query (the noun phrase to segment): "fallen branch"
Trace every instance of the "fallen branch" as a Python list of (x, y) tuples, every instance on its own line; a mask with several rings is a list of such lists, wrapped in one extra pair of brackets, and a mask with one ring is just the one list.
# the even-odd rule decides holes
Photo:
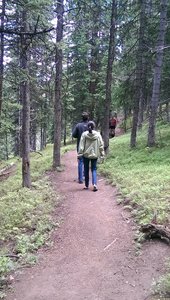
[(33, 150), (30, 150), (31, 153), (36, 153), (40, 155), (40, 156), (44, 156), (43, 155), (41, 152)]
[(161, 240), (166, 242), (166, 243), (170, 244), (170, 229), (167, 227), (162, 225), (152, 224), (141, 225), (140, 231), (144, 233), (145, 234), (145, 238), (148, 239), (156, 238), (161, 239)]
[(112, 246), (118, 239), (117, 237), (116, 239), (112, 241), (109, 245), (104, 248), (104, 251), (110, 248), (110, 246)]
[(12, 163), (2, 169), (0, 171), (0, 176), (5, 176), (9, 174), (15, 170), (16, 166), (14, 163)]
[(124, 216), (123, 212), (121, 212), (121, 215), (123, 219), (126, 223), (129, 223), (130, 221), (128, 217)]
[(21, 32), (17, 30), (5, 29), (0, 28), (0, 33), (9, 34), (14, 35), (12, 34), (21, 36), (23, 35), (30, 36), (35, 36), (40, 34), (44, 34), (49, 32), (55, 29), (54, 27), (50, 27), (52, 28), (41, 30), (41, 31), (25, 32)]
[(4, 254), (6, 255), (1, 255), (0, 257), (5, 257), (17, 259), (21, 258), (17, 255), (13, 254)]

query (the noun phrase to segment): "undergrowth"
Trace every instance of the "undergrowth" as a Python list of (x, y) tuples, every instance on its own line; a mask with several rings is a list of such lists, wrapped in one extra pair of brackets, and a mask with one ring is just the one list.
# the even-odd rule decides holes
[[(137, 147), (134, 149), (130, 149), (129, 144), (130, 138), (130, 134), (123, 135), (110, 140), (110, 152), (108, 157), (104, 164), (99, 167), (101, 172), (106, 175), (113, 184), (116, 184), (122, 195), (121, 201), (129, 199), (130, 203), (133, 208), (132, 212), (136, 218), (139, 224), (145, 224), (151, 222), (153, 218), (157, 222), (161, 224), (169, 223), (170, 199), (170, 132), (169, 127), (165, 125), (161, 125), (159, 128), (158, 140), (157, 147), (151, 148), (146, 147), (147, 133), (145, 129), (139, 132), (138, 135)], [(159, 140), (159, 134), (161, 134), (161, 138)]]
[[(36, 250), (40, 247), (48, 242), (49, 235), (54, 227), (59, 226), (59, 220), (54, 220), (52, 213), (55, 207), (61, 199), (61, 196), (55, 194), (45, 173), (52, 165), (52, 145), (48, 145), (46, 149), (40, 153), (31, 153), (31, 175), (32, 185), (31, 189), (22, 188), (21, 167), (21, 159), (12, 159), (7, 163), (15, 162), (16, 166), (16, 170), (15, 174), (10, 176), (8, 179), (1, 181), (0, 190), (0, 249), (0, 298), (3, 298), (4, 293), (1, 290), (8, 279), (7, 274), (11, 271), (21, 266), (29, 264), (34, 264), (36, 261)], [(62, 153), (68, 151), (72, 146), (62, 147)], [(1, 166), (6, 165), (2, 161)]]
[(170, 299), (170, 260), (167, 260), (166, 265), (166, 274), (162, 275), (159, 279), (158, 281), (154, 281), (153, 284), (153, 292), (154, 294), (158, 294), (161, 299), (162, 300), (166, 299), (166, 300)]

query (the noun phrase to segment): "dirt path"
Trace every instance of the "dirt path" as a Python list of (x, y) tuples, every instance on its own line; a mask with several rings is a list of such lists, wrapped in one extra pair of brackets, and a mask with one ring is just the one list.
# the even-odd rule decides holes
[(99, 191), (95, 193), (91, 191), (82, 190), (83, 186), (74, 181), (77, 175), (76, 160), (76, 153), (72, 151), (65, 154), (63, 161), (66, 167), (64, 172), (50, 175), (54, 188), (67, 196), (58, 209), (62, 214), (64, 221), (61, 226), (54, 234), (54, 246), (49, 250), (39, 252), (40, 260), (38, 265), (32, 268), (23, 270), (22, 273), (17, 275), (14, 285), (13, 291), (8, 295), (7, 300), (99, 300), (142, 300), (147, 299), (151, 292), (150, 288), (154, 278), (157, 279), (163, 271), (164, 258), (168, 256), (170, 250), (166, 245), (159, 243), (152, 243), (145, 244), (140, 255), (136, 256), (135, 245), (133, 241), (134, 231), (135, 226), (128, 213), (124, 211), (122, 207), (116, 204), (116, 189), (106, 184), (103, 178), (99, 178)]

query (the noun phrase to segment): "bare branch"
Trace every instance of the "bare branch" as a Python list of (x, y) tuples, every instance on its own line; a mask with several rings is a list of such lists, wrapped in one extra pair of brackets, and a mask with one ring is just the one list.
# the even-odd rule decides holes
[(52, 28), (41, 30), (43, 31), (36, 31), (36, 27), (34, 31), (35, 32), (20, 32), (16, 30), (4, 29), (4, 31), (1, 27), (0, 29), (0, 33), (9, 34), (13, 34), (21, 36), (24, 35), (31, 36), (35, 36), (40, 34), (44, 34), (49, 32), (55, 29), (53, 26)]

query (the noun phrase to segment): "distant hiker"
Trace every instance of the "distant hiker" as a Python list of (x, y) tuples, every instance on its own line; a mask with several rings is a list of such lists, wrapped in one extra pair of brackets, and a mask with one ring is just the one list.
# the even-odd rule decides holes
[(83, 156), (84, 165), (85, 185), (85, 189), (88, 189), (89, 185), (89, 163), (91, 162), (92, 181), (93, 189), (94, 192), (98, 190), (97, 185), (97, 160), (99, 157), (104, 158), (104, 150), (103, 141), (100, 133), (95, 130), (94, 131), (95, 125), (94, 121), (89, 121), (88, 124), (88, 131), (86, 131), (82, 134), (79, 147), (78, 156), (79, 158)]
[[(87, 130), (87, 128), (88, 120), (89, 116), (87, 112), (83, 112), (82, 115), (82, 122), (78, 123), (75, 127), (72, 133), (72, 136), (77, 139), (77, 153), (79, 149), (79, 145), (82, 133)], [(83, 158), (81, 157), (79, 158), (78, 159), (78, 181), (81, 185), (83, 182)]]
[(109, 121), (109, 133), (110, 137), (114, 137), (115, 135), (115, 130), (117, 123), (117, 119), (116, 115), (114, 116), (112, 116)]

